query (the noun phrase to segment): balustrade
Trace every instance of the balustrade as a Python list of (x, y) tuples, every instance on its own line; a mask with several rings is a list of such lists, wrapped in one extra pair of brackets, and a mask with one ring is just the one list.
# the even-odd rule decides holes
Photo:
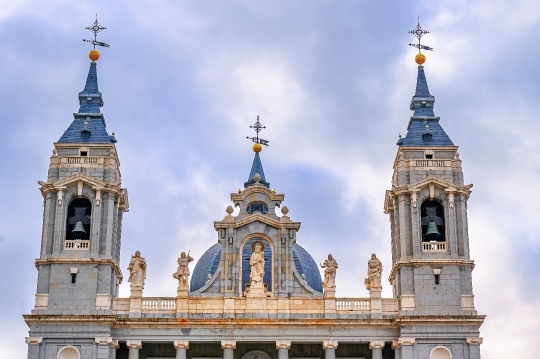
[(65, 240), (64, 250), (88, 250), (90, 247), (90, 240), (82, 240), (78, 239), (76, 240)]
[(439, 252), (446, 251), (446, 242), (424, 242), (422, 243), (423, 249), (423, 251), (428, 252)]

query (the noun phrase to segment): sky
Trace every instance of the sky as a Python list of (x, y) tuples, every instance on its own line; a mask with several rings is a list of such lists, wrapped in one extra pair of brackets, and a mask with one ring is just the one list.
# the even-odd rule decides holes
[[(290, 218), (303, 223), (297, 240), (319, 263), (331, 252), (338, 261), (337, 297), (368, 297), (363, 281), (371, 252), (382, 260), (386, 279), (391, 267), (389, 218), (383, 211), (384, 192), (390, 188), (398, 134), (405, 134), (416, 80), (415, 50), (407, 45), (416, 39), (408, 33), (420, 18), (422, 26), (431, 32), (423, 41), (436, 50), (427, 54), (425, 69), (430, 91), (436, 98), (435, 111), (448, 135), (459, 148), (466, 183), (474, 184), (468, 206), (471, 255), (474, 260), (473, 283), (477, 311), (488, 316), (481, 328), (482, 358), (527, 357), (536, 352), (540, 328), (540, 185), (540, 78), (538, 36), (540, 29), (540, 2), (532, 0), (501, 0), (277, 1), (229, 0), (76, 1), (2, 0), (0, 4), (0, 127), (0, 290), (0, 359), (26, 357), (27, 327), (21, 315), (33, 308), (37, 274), (33, 261), (39, 256), (43, 203), (37, 180), (45, 180), (53, 145), (72, 121), (88, 70), (90, 45), (80, 40), (92, 36), (86, 29), (98, 13), (100, 23), (108, 28), (98, 38), (112, 46), (102, 50), (98, 66), (99, 85), (106, 105), (102, 108), (110, 132), (115, 131), (124, 187), (129, 189), (130, 211), (124, 215), (121, 262), (124, 277), (130, 256), (139, 249), (149, 265), (144, 296), (175, 296), (176, 284), (172, 277), (179, 252), (189, 250), (196, 260), (218, 239), (212, 222), (223, 218), (231, 196), (247, 179), (253, 158), (252, 145), (245, 137), (254, 133), (249, 129), (258, 115), (267, 129), (260, 135), (271, 143), (261, 152), (266, 178), (279, 193), (284, 193)], [(383, 281), (383, 296), (391, 297), (390, 283)], [(130, 284), (123, 282), (119, 293), (127, 297)]]

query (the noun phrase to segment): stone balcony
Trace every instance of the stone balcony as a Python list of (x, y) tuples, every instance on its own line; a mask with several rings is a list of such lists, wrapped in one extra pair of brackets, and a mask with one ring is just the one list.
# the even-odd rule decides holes
[(447, 249), (446, 242), (422, 242), (422, 251), (425, 252), (445, 252)]

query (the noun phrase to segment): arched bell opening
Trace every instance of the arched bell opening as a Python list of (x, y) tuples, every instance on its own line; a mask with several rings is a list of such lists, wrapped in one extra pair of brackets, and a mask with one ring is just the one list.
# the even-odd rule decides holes
[(83, 198), (76, 198), (69, 204), (67, 213), (66, 228), (66, 240), (90, 240), (90, 234), (92, 206), (91, 202), (87, 199)]
[(421, 206), (421, 216), (422, 238), (422, 242), (445, 242), (445, 222), (444, 209), (440, 202), (433, 200), (425, 200)]

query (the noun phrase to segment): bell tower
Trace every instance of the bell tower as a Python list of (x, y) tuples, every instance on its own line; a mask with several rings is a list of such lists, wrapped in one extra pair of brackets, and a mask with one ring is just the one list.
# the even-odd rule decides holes
[[(38, 270), (38, 280), (34, 314), (110, 314), (113, 298), (117, 296), (117, 288), (123, 277), (119, 267), (122, 219), (124, 213), (128, 211), (128, 201), (127, 190), (121, 187), (121, 173), (114, 134), (108, 134), (104, 115), (99, 111), (103, 104), (103, 97), (98, 87), (96, 62), (99, 58), (99, 52), (94, 48), (89, 55), (91, 62), (84, 89), (78, 94), (80, 107), (71, 124), (54, 145), (46, 182), (39, 181), (44, 201), (44, 213), (40, 255), (35, 263)], [(102, 29), (96, 21), (91, 31)], [(95, 45), (106, 45), (95, 40), (88, 40)]]
[[(467, 202), (471, 193), (472, 184), (465, 184), (458, 148), (451, 140), (440, 124), (440, 118), (434, 115), (435, 98), (429, 91), (424, 68), (425, 56), (420, 53), (415, 56), (418, 67), (416, 90), (410, 105), (413, 114), (409, 121), (406, 136), (399, 138), (392, 180), (392, 188), (386, 192), (384, 210), (390, 217), (393, 267), (390, 276), (395, 298), (399, 298), (401, 314), (408, 315), (476, 315), (473, 298), (471, 275), (475, 263), (470, 259), (467, 219)], [(431, 49), (426, 46), (413, 44), (420, 49)]]

